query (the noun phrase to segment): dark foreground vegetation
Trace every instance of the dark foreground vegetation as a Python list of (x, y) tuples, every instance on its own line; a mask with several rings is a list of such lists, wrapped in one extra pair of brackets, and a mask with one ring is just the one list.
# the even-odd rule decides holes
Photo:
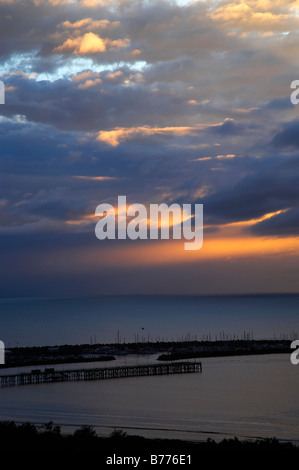
[[(220, 442), (210, 440), (199, 442), (163, 439), (148, 439), (138, 436), (130, 436), (121, 430), (114, 430), (109, 437), (99, 437), (92, 427), (84, 426), (77, 430), (73, 434), (65, 435), (61, 433), (60, 427), (50, 422), (42, 426), (34, 425), (30, 423), (18, 424), (10, 422), (0, 422), (0, 436), (1, 448), (6, 451), (18, 450), (35, 451), (46, 451), (45, 455), (56, 450), (67, 451), (68, 455), (77, 455), (82, 451), (91, 451), (83, 455), (94, 455), (96, 450), (98, 468), (115, 468), (115, 464), (109, 464), (109, 459), (127, 456), (133, 457), (140, 457), (138, 468), (152, 468), (150, 461), (151, 455), (169, 455), (173, 456), (190, 455), (191, 465), (185, 462), (186, 468), (201, 468), (203, 461), (209, 464), (218, 463), (224, 464), (227, 458), (229, 463), (261, 463), (260, 458), (266, 458), (267, 469), (271, 463), (285, 462), (289, 464), (298, 462), (299, 454), (299, 447), (289, 442), (280, 442), (276, 439), (251, 440), (225, 439)], [(167, 464), (161, 465), (155, 464), (154, 467), (160, 468), (165, 466), (169, 467), (178, 466), (178, 462)], [(126, 467), (134, 467), (129, 463), (121, 463)]]

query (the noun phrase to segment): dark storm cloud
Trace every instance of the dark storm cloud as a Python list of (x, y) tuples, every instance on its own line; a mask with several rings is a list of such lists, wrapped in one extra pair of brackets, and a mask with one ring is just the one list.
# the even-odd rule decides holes
[(285, 147), (299, 147), (299, 120), (294, 120), (296, 121), (289, 122), (282, 125), (282, 131), (275, 135), (275, 136), (272, 141), (273, 146), (284, 148)]
[(24, 190), (18, 192), (18, 200), (14, 201), (12, 199), (3, 199), (0, 207), (1, 219), (1, 225), (4, 227), (21, 227), (23, 231), (27, 231), (32, 225), (32, 230), (36, 229), (45, 230), (50, 229), (49, 221), (54, 221), (59, 222), (78, 219), (93, 212), (96, 202), (91, 200), (90, 197), (84, 199), (83, 195), (74, 194), (68, 187), (56, 187), (48, 190), (42, 189), (35, 191), (31, 189), (31, 193), (24, 193)]
[(70, 198), (66, 189), (62, 187), (57, 187), (49, 191), (41, 190), (35, 195), (31, 199), (22, 201), (22, 205), (21, 210), (24, 212), (41, 217), (58, 220), (56, 219), (66, 220), (76, 218), (80, 215), (90, 213), (91, 202), (89, 199), (85, 200), (81, 200), (76, 197)]
[[(14, 116), (12, 119), (6, 119), (1, 121), (1, 138), (0, 169), (5, 173), (9, 172), (18, 174), (22, 173), (35, 175), (40, 174), (61, 172), (63, 167), (66, 172), (70, 167), (72, 162), (76, 161), (74, 155), (82, 149), (77, 140), (82, 134), (59, 132), (50, 126), (28, 122), (24, 116)], [(87, 153), (85, 160), (89, 160), (91, 154)]]
[(268, 103), (265, 105), (265, 109), (276, 110), (278, 111), (281, 110), (293, 109), (293, 105), (292, 104), (289, 96), (285, 97), (277, 98), (273, 100), (272, 100)]
[(253, 226), (251, 230), (254, 234), (261, 236), (293, 236), (297, 237), (299, 234), (299, 207), (288, 210), (275, 216), (265, 220)]
[(214, 134), (219, 134), (224, 136), (239, 135), (244, 131), (246, 130), (246, 128), (243, 124), (237, 123), (232, 119), (231, 118), (227, 118), (224, 122), (214, 127), (210, 127), (210, 132)]
[(170, 93), (166, 90), (154, 94), (151, 89), (141, 84), (129, 87), (123, 86), (123, 82), (132, 74), (128, 69), (121, 69), (122, 79), (122, 84), (114, 83), (115, 79), (105, 80), (105, 75), (99, 79), (104, 83), (84, 88), (86, 80), (81, 82), (60, 79), (54, 82), (42, 81), (37, 82), (22, 75), (10, 76), (7, 81), (7, 85), (16, 88), (14, 92), (7, 94), (6, 105), (2, 111), (5, 116), (25, 115), (28, 121), (51, 125), (61, 130), (94, 132), (116, 126), (137, 126), (140, 122), (144, 125), (166, 125), (169, 119), (175, 120), (179, 108), (187, 117), (191, 110), (184, 95)]
[[(67, 135), (69, 139), (61, 139), (61, 135), (49, 127), (36, 127), (26, 122), (6, 122), (6, 134), (4, 140), (4, 153), (0, 158), (0, 162), (4, 168), (15, 169), (13, 176), (7, 179), (8, 183), (2, 186), (1, 197), (8, 200), (3, 209), (3, 225), (22, 225), (47, 219), (58, 221), (79, 219), (89, 213), (93, 213), (96, 205), (107, 198), (121, 193), (131, 195), (132, 202), (155, 199), (163, 189), (169, 192), (168, 200), (193, 200), (195, 191), (203, 189), (203, 193), (208, 192), (199, 200), (205, 204), (206, 222), (221, 223), (248, 219), (262, 216), (266, 213), (288, 208), (298, 202), (298, 191), (295, 184), (298, 178), (297, 159), (276, 157), (258, 159), (254, 157), (217, 158), (218, 147), (204, 149), (201, 153), (203, 160), (193, 161), (193, 157), (198, 155), (198, 151), (193, 149), (169, 148), (170, 137), (142, 138), (138, 144), (138, 139), (127, 145), (105, 150), (94, 141), (80, 146), (77, 140), (77, 134)], [(229, 120), (220, 125), (199, 131), (200, 139), (206, 139), (211, 133), (226, 138), (248, 132), (246, 127)], [(116, 177), (115, 181), (99, 182), (86, 179), (75, 179), (75, 175)], [(17, 175), (17, 169), (22, 167), (22, 161), (28, 175), (27, 179)], [(47, 173), (55, 175), (55, 181), (45, 178)], [(234, 184), (227, 187), (227, 173)], [(189, 142), (196, 142), (199, 137), (193, 136)], [(158, 153), (153, 153), (153, 145), (157, 145)], [(37, 171), (36, 177), (29, 177)], [(182, 198), (177, 198), (178, 193), (182, 194)], [(13, 186), (8, 186), (11, 179)]]
[(200, 202), (204, 202), (207, 220), (216, 223), (225, 223), (258, 218), (266, 214), (290, 208), (295, 207), (299, 204), (299, 188), (297, 183), (299, 176), (298, 156), (286, 159), (276, 157), (265, 159), (256, 159), (255, 164), (256, 168), (253, 174), (242, 179), (230, 187), (226, 187), (207, 196)]

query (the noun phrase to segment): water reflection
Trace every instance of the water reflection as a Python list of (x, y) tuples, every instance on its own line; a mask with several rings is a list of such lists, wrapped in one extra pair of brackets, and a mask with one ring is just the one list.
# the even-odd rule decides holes
[[(1, 398), (0, 419), (12, 419), (16, 421), (31, 421), (43, 423), (51, 420), (67, 429), (84, 424), (94, 425), (98, 433), (104, 435), (110, 433), (113, 428), (126, 429), (127, 433), (163, 437), (178, 437), (188, 439), (202, 439), (236, 435), (240, 437), (275, 437), (292, 440), (299, 440), (299, 403), (297, 391), (299, 386), (298, 370), (290, 362), (288, 355), (276, 355), (241, 357), (209, 358), (202, 360), (204, 373), (156, 377), (145, 377), (114, 380), (30, 385), (0, 389)], [(142, 356), (118, 356), (115, 362), (86, 363), (84, 367), (106, 367), (154, 362), (158, 355)], [(80, 368), (82, 364), (63, 364), (53, 366), (57, 368)]]

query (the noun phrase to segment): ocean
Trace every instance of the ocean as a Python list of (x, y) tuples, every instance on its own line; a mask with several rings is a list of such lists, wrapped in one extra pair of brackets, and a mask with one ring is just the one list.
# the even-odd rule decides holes
[(230, 339), (248, 337), (256, 339), (293, 339), (299, 332), (299, 295), (253, 295), (249, 296), (127, 296), (88, 298), (42, 298), (0, 299), (0, 339), (5, 342), (6, 347), (72, 344), (128, 342), (143, 341), (175, 341), (183, 339)]

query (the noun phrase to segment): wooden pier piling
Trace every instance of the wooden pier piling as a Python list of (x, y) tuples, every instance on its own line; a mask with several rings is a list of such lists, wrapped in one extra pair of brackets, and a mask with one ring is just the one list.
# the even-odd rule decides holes
[(195, 373), (202, 372), (202, 366), (201, 362), (189, 362), (184, 362), (164, 363), (145, 365), (136, 365), (107, 368), (74, 369), (64, 370), (46, 369), (43, 371), (39, 369), (28, 372), (23, 372), (16, 374), (0, 375), (0, 387), (33, 384), (49, 383), (71, 381), (78, 381), (97, 380), (149, 376), (176, 374)]

